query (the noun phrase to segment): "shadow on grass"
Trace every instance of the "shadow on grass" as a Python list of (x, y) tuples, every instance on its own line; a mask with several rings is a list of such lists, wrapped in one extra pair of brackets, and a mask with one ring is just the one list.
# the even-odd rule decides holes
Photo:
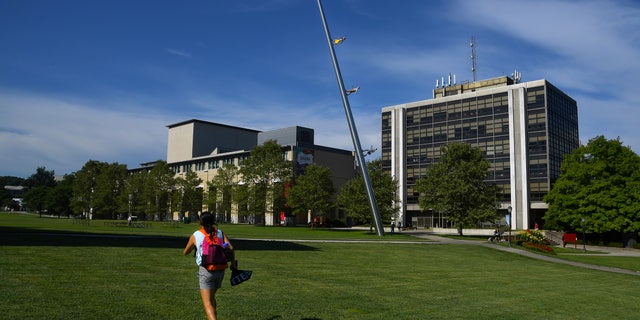
[[(282, 319), (282, 316), (278, 315), (267, 318), (266, 320), (275, 320)], [(323, 320), (320, 318), (308, 318), (304, 317), (306, 318), (302, 318), (299, 320)]]
[[(154, 248), (184, 248), (188, 240), (186, 237), (168, 236), (151, 236), (107, 234), (76, 232), (71, 232), (51, 230), (42, 230), (25, 228), (7, 227), (0, 227), (0, 246), (58, 246), (81, 247), (131, 247)], [(240, 240), (232, 240), (235, 248), (242, 251), (257, 250), (294, 251), (315, 251), (319, 249), (313, 247), (297, 243), (284, 241)]]
[(233, 243), (234, 249), (243, 251), (260, 250), (287, 251), (317, 251), (317, 248), (293, 242), (283, 241), (257, 240), (253, 240), (235, 239), (231, 238), (231, 242)]

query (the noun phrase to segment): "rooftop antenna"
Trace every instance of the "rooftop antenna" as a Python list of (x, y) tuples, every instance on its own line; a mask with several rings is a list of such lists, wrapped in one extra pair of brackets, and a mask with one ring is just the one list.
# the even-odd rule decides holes
[(519, 83), (520, 83), (521, 79), (522, 76), (520, 72), (516, 70), (513, 70), (515, 71), (511, 74), (513, 79), (516, 84)]
[(474, 82), (477, 81), (477, 77), (476, 58), (476, 45), (475, 36), (473, 36), (472, 35), (470, 44), (471, 50), (471, 54), (472, 68), (471, 68), (473, 75), (473, 80)]

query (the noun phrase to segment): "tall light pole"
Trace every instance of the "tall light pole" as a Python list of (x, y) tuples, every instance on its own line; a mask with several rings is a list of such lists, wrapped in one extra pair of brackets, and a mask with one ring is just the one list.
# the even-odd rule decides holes
[(507, 209), (508, 212), (507, 223), (509, 227), (509, 236), (508, 240), (509, 244), (509, 247), (511, 247), (511, 220), (512, 206), (509, 206)]
[(581, 219), (582, 225), (583, 247), (583, 251), (585, 252), (587, 251), (586, 248), (585, 229), (585, 218), (583, 215)]
[(373, 219), (375, 223), (378, 236), (384, 236), (384, 230), (383, 230), (380, 216), (373, 191), (372, 186), (364, 156), (351, 110), (347, 96), (347, 92), (344, 86), (342, 77), (334, 49), (334, 42), (331, 37), (322, 6), (321, 0), (317, 1), (322, 20), (336, 77), (343, 104), (356, 154), (357, 160), (360, 166), (372, 212)]
[(209, 170), (207, 169), (203, 171), (206, 173), (206, 180), (204, 185), (204, 189), (206, 189), (206, 198), (205, 203), (206, 207), (206, 211), (209, 211), (210, 192), (209, 183), (208, 172)]

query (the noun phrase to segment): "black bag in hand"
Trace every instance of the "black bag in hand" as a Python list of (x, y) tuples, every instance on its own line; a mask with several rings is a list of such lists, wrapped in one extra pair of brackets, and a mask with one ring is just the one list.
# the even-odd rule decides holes
[(230, 282), (232, 286), (238, 285), (250, 279), (252, 274), (252, 270), (241, 270), (237, 269), (237, 264), (234, 264), (234, 266), (232, 269), (232, 275), (230, 279)]

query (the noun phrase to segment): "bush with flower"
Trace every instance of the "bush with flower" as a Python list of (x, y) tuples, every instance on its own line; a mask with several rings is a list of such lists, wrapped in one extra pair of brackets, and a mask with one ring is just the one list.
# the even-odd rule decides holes
[(547, 244), (547, 240), (545, 238), (543, 233), (539, 230), (532, 230), (528, 229), (526, 230), (520, 231), (518, 235), (518, 238), (525, 242), (528, 242), (536, 244)]
[(539, 230), (522, 230), (516, 237), (516, 243), (524, 247), (532, 250), (556, 254), (552, 247), (549, 246), (549, 242), (545, 239), (544, 234)]

